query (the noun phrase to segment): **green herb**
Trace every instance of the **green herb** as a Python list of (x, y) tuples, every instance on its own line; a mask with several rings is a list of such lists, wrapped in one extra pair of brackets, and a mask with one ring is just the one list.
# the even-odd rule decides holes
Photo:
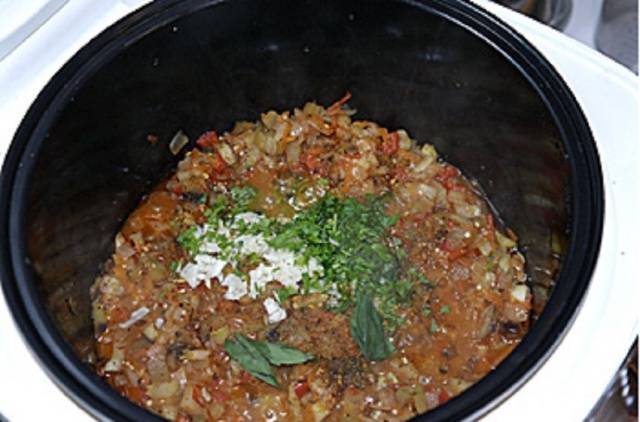
[(436, 319), (432, 319), (430, 325), (430, 330), (431, 334), (435, 334), (438, 330), (438, 326), (435, 320)]
[(196, 236), (197, 226), (192, 226), (181, 233), (177, 238), (177, 240), (181, 247), (187, 251), (191, 255), (196, 255), (202, 243), (202, 239)]
[(446, 314), (450, 313), (450, 307), (447, 305), (443, 305), (440, 309), (440, 314)]
[(486, 271), (492, 271), (493, 269), (493, 264), (494, 263), (490, 262), (486, 264)]
[(398, 216), (388, 216), (385, 211), (386, 196), (368, 196), (360, 201), (353, 198), (342, 200), (327, 194), (312, 206), (302, 211), (290, 222), (279, 227), (275, 238), (270, 241), (271, 247), (285, 249), (317, 259), (324, 269), (324, 273), (321, 279), (309, 277), (302, 282), (302, 292), (307, 294), (310, 290), (327, 292), (331, 289), (337, 289), (339, 293), (338, 303), (332, 309), (342, 313), (353, 305), (355, 297), (354, 280), (358, 281), (358, 286), (364, 286), (380, 304), (380, 309), (386, 321), (401, 320), (393, 315), (396, 305), (409, 303), (413, 292), (413, 283), (402, 279), (402, 257), (398, 248), (400, 241), (388, 234), (387, 229), (398, 221)]
[(254, 342), (264, 357), (273, 365), (279, 366), (300, 364), (308, 361), (314, 359), (313, 355), (306, 353), (302, 351), (275, 343), (267, 342)]
[(359, 292), (357, 296), (356, 303), (351, 320), (351, 335), (360, 348), (364, 356), (369, 360), (375, 361), (384, 359), (391, 355), (394, 351), (394, 347), (386, 336), (384, 330), (382, 321), (382, 317), (375, 307), (370, 294)]
[(424, 305), (422, 309), (422, 314), (426, 317), (427, 317), (432, 314), (430, 313), (432, 312), (430, 307), (428, 305)]
[(233, 203), (232, 214), (236, 214), (247, 211), (249, 205), (255, 197), (257, 192), (255, 188), (249, 186), (247, 187), (234, 187), (230, 189), (231, 198)]
[(260, 263), (262, 259), (259, 255), (254, 252), (253, 252), (248, 255), (247, 255), (245, 259), (247, 264), (250, 265), (256, 265)]
[(250, 340), (244, 336), (238, 335), (235, 341), (228, 339), (225, 342), (224, 347), (229, 356), (240, 364), (243, 369), (253, 376), (275, 387), (280, 387), (272, 368), (268, 361), (255, 344)]
[(321, 178), (318, 178), (316, 182), (318, 186), (324, 188), (329, 187), (330, 184), (328, 179), (320, 177)]
[(245, 370), (253, 376), (275, 387), (281, 387), (274, 375), (272, 365), (278, 366), (299, 364), (314, 359), (313, 355), (280, 344), (268, 342), (252, 340), (242, 335), (236, 335), (235, 340), (227, 339), (224, 345), (225, 350), (233, 360), (237, 361), (242, 367)]
[(213, 205), (204, 212), (205, 217), (210, 225), (215, 225), (222, 217), (228, 205), (228, 201), (225, 195), (219, 194), (214, 199)]
[(178, 261), (172, 261), (169, 266), (170, 270), (173, 272), (177, 272), (181, 265), (182, 264)]
[(278, 303), (283, 303), (285, 300), (294, 295), (297, 294), (297, 289), (293, 287), (283, 287), (274, 290), (274, 294), (276, 299)]

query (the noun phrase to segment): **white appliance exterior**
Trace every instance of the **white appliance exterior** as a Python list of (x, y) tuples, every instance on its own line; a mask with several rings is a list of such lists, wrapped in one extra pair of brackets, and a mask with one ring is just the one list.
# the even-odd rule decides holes
[[(621, 363), (638, 332), (638, 282), (640, 255), (637, 236), (640, 231), (637, 214), (640, 209), (640, 159), (638, 123), (638, 78), (626, 69), (584, 45), (532, 20), (484, 0), (473, 0), (515, 28), (539, 49), (562, 75), (585, 112), (599, 149), (605, 180), (605, 229), (599, 261), (586, 297), (570, 330), (557, 349), (529, 381), (484, 418), (488, 421), (536, 420), (581, 421), (594, 405)], [(44, 85), (71, 56), (106, 27), (146, 2), (142, 0), (69, 0), (65, 2), (53, 1), (58, 7), (50, 17), (30, 28), (18, 42), (13, 38), (11, 51), (0, 61), (0, 160), (2, 159), (23, 116)], [(12, 319), (4, 298), (0, 294), (0, 413), (14, 422), (45, 420), (86, 421), (92, 418), (57, 388), (40, 367), (26, 345)], [(0, 24), (11, 21), (12, 16), (0, 13)], [(38, 11), (42, 9), (48, 1), (39, 1)], [(0, 12), (5, 4), (0, 0)]]

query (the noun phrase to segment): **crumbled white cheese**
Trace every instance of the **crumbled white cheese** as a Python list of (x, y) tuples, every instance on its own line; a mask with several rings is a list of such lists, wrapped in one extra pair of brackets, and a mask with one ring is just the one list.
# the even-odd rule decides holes
[(206, 253), (213, 254), (221, 252), (221, 248), (219, 247), (217, 243), (208, 241), (203, 243), (202, 247), (200, 249), (201, 251)]
[(237, 300), (246, 295), (248, 290), (246, 283), (243, 279), (236, 275), (232, 273), (230, 273), (221, 281), (221, 285), (228, 288), (225, 294), (224, 293), (224, 298), (228, 300)]
[[(204, 238), (193, 262), (188, 263), (178, 270), (180, 276), (194, 289), (204, 281), (209, 288), (211, 278), (217, 278), (227, 290), (224, 296), (226, 300), (237, 300), (248, 294), (254, 300), (264, 290), (269, 282), (277, 281), (286, 287), (297, 291), (304, 275), (323, 274), (323, 266), (312, 256), (305, 265), (299, 264), (302, 257), (287, 249), (275, 249), (268, 244), (270, 240), (263, 233), (253, 234), (241, 234), (248, 228), (264, 220), (265, 216), (251, 212), (245, 212), (235, 216), (231, 223), (219, 221), (216, 228), (206, 224), (197, 227), (194, 234), (198, 239)], [(227, 265), (236, 269), (245, 257), (257, 255), (261, 262), (248, 273), (248, 282), (232, 272), (223, 278), (223, 271)], [(286, 312), (270, 297), (265, 302), (270, 322), (276, 322), (286, 318)], [(215, 241), (211, 239), (228, 239), (228, 243), (221, 240)]]
[(276, 266), (283, 265), (293, 265), (295, 260), (295, 256), (293, 252), (287, 250), (277, 249), (270, 248), (269, 250), (264, 253), (264, 258), (269, 261), (272, 265)]
[(265, 218), (261, 215), (256, 213), (250, 212), (244, 212), (246, 213), (241, 213), (235, 216), (234, 221), (237, 222), (242, 221), (247, 224), (249, 225), (254, 224), (264, 219)]
[(211, 279), (215, 277), (220, 277), (224, 268), (227, 264), (227, 261), (218, 259), (209, 255), (200, 254), (195, 257), (195, 263), (190, 263), (186, 265), (180, 270), (179, 274), (192, 288), (196, 288), (204, 281), (208, 284)]
[(181, 268), (179, 272), (180, 277), (186, 281), (193, 288), (197, 287), (201, 283), (198, 279), (198, 275), (199, 271), (198, 266), (192, 263), (188, 263), (188, 264)]
[(273, 267), (260, 263), (254, 270), (249, 271), (250, 283), (250, 297), (255, 299), (258, 295), (261, 290), (265, 287), (267, 283), (274, 280), (273, 275)]
[(294, 264), (291, 262), (287, 262), (281, 264), (274, 269), (273, 274), (273, 278), (278, 281), (286, 287), (292, 288), (297, 288), (299, 283), (302, 278), (303, 272), (303, 268)]
[(120, 327), (126, 329), (128, 328), (146, 316), (150, 311), (150, 309), (145, 306), (142, 306), (131, 313), (130, 318), (126, 321), (123, 322), (119, 324)]
[(317, 260), (316, 258), (312, 257), (311, 257), (308, 262), (307, 267), (307, 272), (311, 274), (312, 276), (315, 272), (316, 273), (322, 274), (324, 272), (324, 268), (322, 266)]
[(276, 323), (281, 321), (285, 319), (287, 315), (286, 311), (282, 308), (280, 306), (274, 298), (268, 297), (263, 303), (265, 308), (267, 312), (267, 319), (269, 323)]
[(234, 242), (238, 244), (240, 253), (243, 255), (257, 254), (259, 256), (263, 255), (268, 252), (271, 248), (269, 247), (262, 234), (257, 235), (243, 235), (238, 237)]

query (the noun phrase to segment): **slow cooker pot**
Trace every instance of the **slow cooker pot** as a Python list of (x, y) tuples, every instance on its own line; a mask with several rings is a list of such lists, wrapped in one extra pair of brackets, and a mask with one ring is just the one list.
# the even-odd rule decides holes
[[(262, 110), (291, 108), (313, 99), (327, 105), (349, 90), (359, 118), (371, 119), (391, 128), (406, 128), (415, 139), (434, 144), (446, 159), (479, 182), (502, 219), (519, 234), (535, 299), (535, 323), (526, 338), (494, 371), (464, 393), (424, 416), (432, 420), (454, 420), (479, 416), (494, 407), (527, 380), (555, 348), (570, 325), (588, 285), (598, 254), (603, 222), (603, 189), (597, 153), (586, 120), (567, 87), (546, 60), (512, 29), (479, 8), (463, 1), (287, 1), (281, 0), (187, 1), (165, 0), (148, 5), (109, 28), (74, 56), (45, 87), (23, 120), (4, 162), (0, 184), (0, 275), (7, 301), (26, 339), (48, 373), (66, 393), (96, 417), (111, 419), (150, 420), (159, 418), (124, 399), (93, 373), (89, 363), (93, 349), (89, 288), (103, 261), (111, 254), (114, 234), (142, 196), (171, 171), (178, 159), (168, 152), (167, 143), (179, 128), (193, 139), (204, 130), (225, 131), (233, 121), (254, 119)], [(145, 140), (149, 134), (161, 140), (153, 145)]]

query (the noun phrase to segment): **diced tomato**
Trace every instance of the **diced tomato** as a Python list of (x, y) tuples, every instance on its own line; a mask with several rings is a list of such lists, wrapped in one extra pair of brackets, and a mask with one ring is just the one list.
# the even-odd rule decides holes
[(455, 248), (451, 246), (448, 240), (449, 239), (446, 239), (441, 243), (440, 248), (448, 253), (448, 258), (451, 262), (452, 261), (462, 256), (466, 255), (468, 251), (465, 247)]
[(446, 390), (442, 389), (441, 390), (438, 397), (440, 405), (448, 401), (451, 397), (449, 393)]
[(310, 389), (307, 380), (299, 382), (294, 386), (294, 391), (295, 393), (298, 398), (302, 398)]
[(195, 402), (202, 407), (206, 407), (207, 404), (202, 394), (202, 390), (204, 387), (200, 385), (195, 385), (192, 390), (192, 397)]
[(452, 177), (457, 176), (459, 175), (459, 171), (455, 168), (451, 166), (444, 166), (436, 175), (436, 179), (439, 181), (443, 182), (448, 179)]
[(220, 403), (223, 403), (229, 400), (229, 396), (226, 394), (218, 390), (209, 391), (213, 401)]
[(322, 148), (310, 148), (303, 153), (300, 160), (306, 166), (308, 170), (313, 171), (318, 169), (321, 167), (322, 163), (319, 156), (322, 152)]
[(126, 308), (120, 307), (114, 307), (109, 315), (109, 319), (111, 323), (119, 323), (125, 321), (129, 319), (130, 312), (125, 309)]
[(200, 147), (204, 149), (212, 149), (214, 145), (218, 142), (218, 137), (216, 132), (214, 131), (209, 131), (200, 136), (196, 142), (196, 144)]
[(456, 191), (461, 192), (465, 191), (465, 187), (463, 185), (459, 184), (455, 178), (448, 178), (442, 182), (443, 185), (447, 191)]
[(404, 167), (400, 166), (401, 167), (395, 167), (390, 170), (389, 174), (399, 182), (401, 183), (406, 181), (409, 177), (408, 173)]
[(382, 152), (386, 155), (392, 155), (396, 153), (399, 149), (399, 140), (400, 138), (398, 132), (392, 132), (385, 138), (381, 145)]
[(226, 163), (218, 152), (216, 152), (214, 158), (213, 166), (213, 170), (217, 173), (219, 173), (225, 169), (226, 167)]

